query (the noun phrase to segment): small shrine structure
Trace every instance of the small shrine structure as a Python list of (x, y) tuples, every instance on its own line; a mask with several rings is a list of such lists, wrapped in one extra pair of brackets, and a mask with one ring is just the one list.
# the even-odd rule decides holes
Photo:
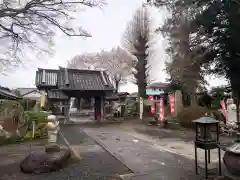
[(114, 89), (113, 85), (112, 85), (106, 72), (99, 70), (77, 69), (71, 69), (67, 68), (59, 67), (59, 69), (41, 69), (39, 68), (36, 72), (36, 86), (39, 90), (44, 92), (46, 94), (47, 106), (50, 107), (54, 105), (60, 107), (61, 111), (54, 114), (62, 113), (66, 117), (64, 118), (69, 118), (70, 98), (75, 97), (79, 102), (83, 98), (94, 98), (94, 116), (95, 120), (99, 120), (103, 119), (104, 103), (105, 96), (113, 93)]

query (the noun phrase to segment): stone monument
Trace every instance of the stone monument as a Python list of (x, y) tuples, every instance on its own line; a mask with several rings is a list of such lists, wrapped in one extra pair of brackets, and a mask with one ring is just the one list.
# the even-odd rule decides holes
[(237, 121), (236, 116), (236, 106), (233, 101), (233, 99), (229, 98), (226, 103), (227, 105), (227, 122), (231, 124), (236, 124)]
[(35, 174), (46, 173), (57, 170), (61, 168), (62, 168), (65, 163), (70, 157), (70, 152), (69, 148), (62, 146), (61, 146), (57, 143), (59, 128), (59, 120), (58, 122), (56, 116), (52, 115), (48, 115), (48, 122), (47, 126), (48, 132), (48, 141), (45, 147), (45, 149), (41, 150), (43, 151), (30, 153), (22, 162), (20, 165), (21, 171), (25, 173), (33, 173)]
[[(240, 178), (240, 133), (238, 129), (237, 135), (237, 139), (233, 144), (226, 148), (225, 149), (226, 151), (223, 157), (223, 161), (225, 165), (226, 169), (224, 176), (225, 179), (228, 180), (239, 180)], [(227, 126), (231, 126), (236, 129), (238, 128), (238, 124), (236, 116), (236, 105), (234, 104), (232, 99), (228, 99), (227, 102)]]

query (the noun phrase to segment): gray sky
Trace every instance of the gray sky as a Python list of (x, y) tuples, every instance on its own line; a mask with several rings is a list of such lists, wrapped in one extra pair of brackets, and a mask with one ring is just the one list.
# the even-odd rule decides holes
[[(102, 11), (96, 8), (92, 9), (88, 9), (84, 12), (78, 13), (76, 21), (92, 34), (93, 37), (88, 39), (77, 38), (71, 38), (60, 35), (56, 37), (55, 46), (55, 55), (47, 59), (42, 59), (37, 63), (31, 63), (31, 66), (25, 69), (19, 69), (7, 76), (1, 75), (0, 78), (1, 86), (6, 86), (10, 88), (23, 87), (34, 87), (35, 73), (38, 67), (45, 68), (58, 68), (58, 66), (65, 66), (67, 60), (71, 59), (76, 55), (86, 52), (94, 52), (99, 51), (102, 49), (108, 49), (120, 45), (121, 38), (127, 23), (131, 19), (134, 12), (141, 4), (145, 0), (107, 0), (108, 4)], [(160, 35), (158, 41), (154, 48), (155, 51), (154, 58), (151, 59), (150, 63), (152, 67), (151, 76), (154, 81), (164, 81), (166, 77), (163, 68), (164, 61), (167, 57), (164, 51), (164, 44), (166, 43)], [(154, 21), (154, 25), (161, 24), (166, 14), (167, 13), (159, 12), (153, 10)], [(120, 90), (134, 92), (137, 90), (135, 86), (128, 84), (120, 87)], [(217, 80), (213, 78), (210, 83), (215, 86), (222, 82), (222, 80)]]

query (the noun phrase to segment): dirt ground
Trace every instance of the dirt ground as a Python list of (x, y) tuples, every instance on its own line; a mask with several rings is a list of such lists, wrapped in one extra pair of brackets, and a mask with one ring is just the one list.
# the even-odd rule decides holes
[(31, 152), (33, 152), (41, 150), (45, 146), (46, 142), (46, 140), (39, 140), (37, 141), (32, 141), (16, 144), (0, 146), (0, 180), (28, 180), (33, 179), (35, 178), (31, 175), (27, 175), (20, 172), (20, 164), (23, 159)]

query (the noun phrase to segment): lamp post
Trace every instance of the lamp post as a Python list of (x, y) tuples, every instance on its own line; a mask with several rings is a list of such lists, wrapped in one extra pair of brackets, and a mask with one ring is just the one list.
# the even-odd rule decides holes
[(201, 149), (205, 151), (205, 163), (203, 168), (205, 172), (204, 179), (208, 179), (210, 174), (211, 174), (211, 170), (208, 166), (211, 162), (210, 155), (210, 151), (214, 149), (218, 149), (218, 175), (221, 176), (221, 152), (219, 146), (219, 121), (207, 116), (205, 116), (193, 121), (195, 123), (196, 127), (196, 131), (195, 144), (194, 142), (195, 148), (195, 166), (196, 174), (199, 174), (199, 168), (198, 161), (197, 148)]

